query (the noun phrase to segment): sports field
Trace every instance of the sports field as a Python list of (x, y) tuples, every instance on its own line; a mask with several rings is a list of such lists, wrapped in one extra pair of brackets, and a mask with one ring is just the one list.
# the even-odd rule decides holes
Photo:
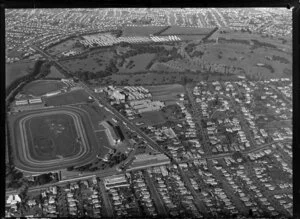
[(43, 161), (59, 158), (69, 157), (78, 153), (80, 148), (80, 144), (77, 140), (79, 136), (75, 128), (74, 118), (70, 115), (59, 113), (61, 114), (43, 115), (34, 117), (28, 120), (25, 124), (26, 129), (26, 133), (30, 155), (33, 159)]
[(172, 84), (168, 85), (163, 85), (149, 86), (145, 86), (145, 88), (149, 89), (149, 90), (152, 95), (153, 100), (159, 100), (165, 102), (167, 106), (168, 105), (175, 104), (178, 100), (179, 102), (179, 95), (185, 93), (184, 87), (182, 85), (178, 84)]
[(166, 121), (161, 112), (157, 111), (152, 111), (154, 112), (149, 112), (141, 113), (141, 118), (137, 118), (139, 119), (135, 120), (135, 122), (143, 122), (148, 125), (151, 125), (164, 124)]
[(25, 86), (24, 87), (22, 92), (27, 95), (29, 95), (40, 96), (50, 92), (56, 91), (61, 89), (65, 86), (66, 86), (63, 82), (56, 80), (38, 80), (30, 83)]

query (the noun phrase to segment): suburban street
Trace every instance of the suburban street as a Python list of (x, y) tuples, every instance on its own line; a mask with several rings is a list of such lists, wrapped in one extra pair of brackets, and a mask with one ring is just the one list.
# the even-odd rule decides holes
[(196, 121), (199, 127), (202, 138), (203, 139), (202, 142), (204, 146), (205, 154), (210, 154), (211, 152), (211, 150), (209, 146), (209, 139), (206, 132), (204, 130), (202, 126), (201, 117), (200, 113), (197, 106), (191, 90), (193, 88), (186, 86), (186, 92), (190, 101), (191, 105), (192, 103), (193, 114)]
[(109, 198), (104, 185), (103, 181), (101, 180), (99, 183), (100, 188), (102, 196), (103, 196), (103, 199), (105, 207), (106, 215), (104, 216), (108, 217), (112, 217), (114, 216), (113, 209), (113, 208), (110, 201), (109, 202)]
[(157, 190), (153, 183), (153, 182), (149, 175), (147, 171), (145, 171), (145, 180), (147, 183), (149, 187), (150, 193), (151, 193), (159, 215), (161, 215), (165, 217), (168, 215), (164, 204), (160, 196), (159, 195)]

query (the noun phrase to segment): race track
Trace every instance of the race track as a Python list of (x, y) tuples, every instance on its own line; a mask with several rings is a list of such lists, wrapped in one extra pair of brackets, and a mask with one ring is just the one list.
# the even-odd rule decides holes
[[(84, 109), (76, 107), (66, 107), (52, 108), (17, 113), (15, 117), (11, 119), (10, 125), (10, 129), (13, 130), (12, 137), (12, 142), (13, 162), (18, 169), (28, 172), (41, 173), (66, 168), (70, 166), (77, 166), (86, 164), (93, 160), (99, 152), (99, 145), (97, 141), (96, 136), (90, 122), (88, 113)], [(47, 160), (39, 160), (32, 157), (29, 151), (28, 139), (29, 131), (26, 126), (27, 122), (32, 118), (39, 116), (55, 115), (56, 114), (69, 115), (73, 120), (77, 134), (81, 139), (82, 144), (81, 144), (79, 152), (68, 157), (58, 158)]]

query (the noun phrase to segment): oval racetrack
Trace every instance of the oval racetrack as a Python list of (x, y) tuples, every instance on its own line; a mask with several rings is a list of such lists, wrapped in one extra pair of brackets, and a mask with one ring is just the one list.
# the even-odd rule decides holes
[[(51, 108), (39, 110), (24, 112), (19, 113), (11, 124), (12, 125), (11, 129), (14, 135), (12, 139), (12, 143), (14, 156), (14, 163), (17, 168), (25, 171), (38, 173), (51, 171), (66, 168), (70, 166), (84, 165), (94, 159), (97, 153), (97, 145), (92, 143), (97, 141), (95, 141), (96, 136), (94, 135), (94, 131), (89, 121), (88, 115), (86, 111), (80, 108), (72, 106), (74, 107), (67, 107)], [(38, 160), (33, 158), (30, 153), (28, 140), (30, 131), (26, 125), (32, 118), (41, 116), (54, 115), (58, 114), (67, 115), (71, 117), (74, 123), (77, 135), (81, 138), (82, 143), (80, 147), (79, 152), (68, 157), (52, 159), (50, 160)]]

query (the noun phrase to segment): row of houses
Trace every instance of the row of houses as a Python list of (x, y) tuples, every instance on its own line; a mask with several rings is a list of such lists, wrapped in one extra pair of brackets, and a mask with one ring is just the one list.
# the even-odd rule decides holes
[(79, 42), (86, 47), (103, 46), (111, 46), (115, 44), (123, 42), (130, 43), (142, 43), (159, 42), (180, 41), (181, 41), (181, 38), (177, 36), (173, 35), (160, 37), (156, 36), (149, 36), (151, 37), (143, 36), (122, 37), (117, 38), (112, 35), (108, 34), (100, 34), (102, 35), (90, 36), (84, 36), (84, 40), (80, 40)]

